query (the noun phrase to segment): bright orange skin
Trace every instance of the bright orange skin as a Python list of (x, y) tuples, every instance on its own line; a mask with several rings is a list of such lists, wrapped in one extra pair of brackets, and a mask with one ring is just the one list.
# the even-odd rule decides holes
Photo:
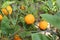
[(18, 36), (20, 35), (15, 35), (14, 38), (14, 40), (23, 40)]
[(21, 10), (25, 10), (25, 7), (23, 6), (20, 7)]
[(28, 24), (33, 24), (35, 21), (35, 17), (31, 14), (29, 14), (25, 16), (25, 22)]
[(2, 14), (3, 12), (6, 16), (8, 13), (7, 11), (4, 7), (2, 10)]
[(10, 6), (5, 7), (7, 8), (2, 8), (1, 12), (2, 10), (2, 14), (3, 12), (5, 15), (12, 14), (12, 7)]
[(47, 29), (48, 23), (49, 22), (44, 21), (40, 21), (39, 23), (39, 27), (42, 31), (43, 30)]
[(0, 15), (0, 22), (3, 18), (2, 15)]

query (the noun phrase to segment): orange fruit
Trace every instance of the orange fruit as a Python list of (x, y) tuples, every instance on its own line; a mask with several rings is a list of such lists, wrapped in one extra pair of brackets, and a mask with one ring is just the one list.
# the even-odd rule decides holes
[(39, 27), (42, 31), (43, 30), (47, 29), (48, 23), (47, 21), (40, 21), (39, 23)]
[(6, 8), (10, 15), (12, 12), (12, 7), (11, 6), (7, 6)]
[(20, 35), (15, 35), (14, 38), (14, 40), (23, 40), (18, 36)]
[(25, 16), (25, 22), (28, 24), (33, 24), (35, 21), (35, 17), (31, 14), (29, 14)]
[(24, 8), (26, 7), (22, 5), (20, 8), (22, 10), (26, 9)]
[(2, 15), (0, 15), (0, 22), (3, 18)]
[(5, 15), (12, 14), (12, 7), (10, 6), (5, 7), (7, 8), (2, 8), (1, 12), (2, 10), (2, 14), (3, 12)]
[(7, 11), (4, 7), (2, 10), (2, 14), (3, 12), (6, 16), (8, 13)]

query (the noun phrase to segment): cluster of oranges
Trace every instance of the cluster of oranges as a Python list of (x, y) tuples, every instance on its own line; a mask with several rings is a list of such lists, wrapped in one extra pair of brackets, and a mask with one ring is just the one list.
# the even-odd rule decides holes
[[(7, 8), (2, 8), (1, 10), (3, 14), (7, 15), (12, 13), (12, 7), (10, 6), (5, 7)], [(3, 18), (3, 17), (0, 13), (0, 22)]]
[(1, 10), (3, 14), (8, 15), (8, 14), (12, 14), (12, 7), (10, 6), (5, 7), (7, 8), (2, 8), (2, 10)]
[[(35, 18), (33, 14), (27, 14), (24, 18), (24, 19), (27, 25), (28, 24), (33, 24), (35, 22)], [(2, 8), (2, 10), (1, 10), (3, 14), (7, 15), (10, 14), (11, 16), (12, 12), (12, 7), (10, 6), (5, 7), (7, 8)], [(39, 24), (39, 28), (43, 30), (47, 29), (48, 22), (44, 21), (40, 21)], [(19, 36), (17, 35), (15, 35), (14, 40), (21, 40)], [(23, 6), (21, 6), (20, 9), (23, 10), (26, 8)], [(0, 15), (0, 22), (3, 18), (2, 15)]]
[[(33, 24), (35, 22), (35, 18), (32, 14), (28, 14), (25, 16), (25, 20), (26, 24)], [(48, 23), (48, 22), (44, 20), (45, 21), (40, 21), (39, 23), (39, 27), (42, 31), (43, 30), (47, 29)]]
[[(25, 19), (26, 24), (33, 24), (35, 22), (35, 18), (34, 15), (30, 14), (27, 14), (24, 19)], [(1, 10), (3, 14), (8, 15), (8, 14), (12, 14), (12, 7), (10, 6), (5, 7), (7, 8), (2, 8), (2, 10)], [(39, 23), (39, 27), (40, 29), (45, 30), (47, 28), (48, 22), (44, 21), (40, 21)], [(23, 6), (21, 6), (20, 9), (23, 10), (26, 8)], [(2, 15), (0, 15), (0, 22), (3, 18)]]
[[(6, 15), (10, 14), (11, 16), (12, 12), (12, 7), (10, 5), (5, 8), (2, 8), (1, 10), (4, 15)], [(23, 6), (21, 6), (20, 9), (23, 10), (26, 8)], [(2, 15), (0, 15), (0, 22), (3, 18)]]
[[(24, 19), (25, 19), (26, 24), (33, 24), (35, 22), (35, 18), (34, 15), (30, 14), (27, 14)], [(40, 21), (39, 23), (39, 27), (42, 31), (43, 30), (47, 29), (48, 23), (48, 22), (44, 20), (45, 21)], [(23, 6), (20, 7), (21, 10), (25, 10), (25, 7)]]

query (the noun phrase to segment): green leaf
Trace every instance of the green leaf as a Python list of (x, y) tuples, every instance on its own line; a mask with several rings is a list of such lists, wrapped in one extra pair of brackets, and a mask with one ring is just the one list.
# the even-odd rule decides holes
[(58, 11), (55, 15), (60, 17), (60, 12)]
[(41, 40), (41, 39), (39, 35), (40, 34), (32, 34), (32, 40)]
[(9, 28), (10, 26), (9, 27), (10, 22), (8, 18), (6, 17), (8, 16), (4, 16), (2, 22), (1, 23), (1, 27), (5, 27)]
[(13, 33), (14, 31), (15, 30), (11, 27), (13, 26), (10, 26), (10, 20), (6, 17), (8, 16), (4, 16), (2, 22), (1, 21), (1, 26), (2, 34), (8, 35)]
[(1, 24), (1, 29), (3, 34), (9, 34), (6, 32), (10, 30), (7, 29), (10, 29), (10, 25), (8, 24), (10, 24), (9, 19), (5, 16), (4, 16), (2, 21)]
[(49, 38), (45, 35), (43, 34), (36, 33), (32, 34), (32, 40), (50, 40), (50, 38)]
[(7, 1), (3, 3), (2, 8), (4, 8), (13, 3), (15, 3), (15, 1)]
[(60, 0), (56, 0), (57, 5), (60, 9)]
[(47, 2), (47, 6), (51, 9), (53, 8), (53, 5), (52, 0), (48, 0)]
[(27, 37), (31, 35), (31, 32), (27, 31), (22, 31), (24, 32), (20, 32), (19, 35), (23, 38)]
[(44, 14), (39, 15), (44, 19), (48, 21), (50, 23), (56, 27), (60, 29), (60, 20), (59, 16), (56, 15)]

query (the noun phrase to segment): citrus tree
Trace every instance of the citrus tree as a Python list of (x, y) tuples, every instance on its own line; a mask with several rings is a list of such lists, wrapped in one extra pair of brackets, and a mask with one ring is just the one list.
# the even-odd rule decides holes
[(59, 40), (60, 38), (60, 17), (59, 19), (60, 15), (60, 3), (59, 5), (60, 0), (0, 0), (0, 40)]

